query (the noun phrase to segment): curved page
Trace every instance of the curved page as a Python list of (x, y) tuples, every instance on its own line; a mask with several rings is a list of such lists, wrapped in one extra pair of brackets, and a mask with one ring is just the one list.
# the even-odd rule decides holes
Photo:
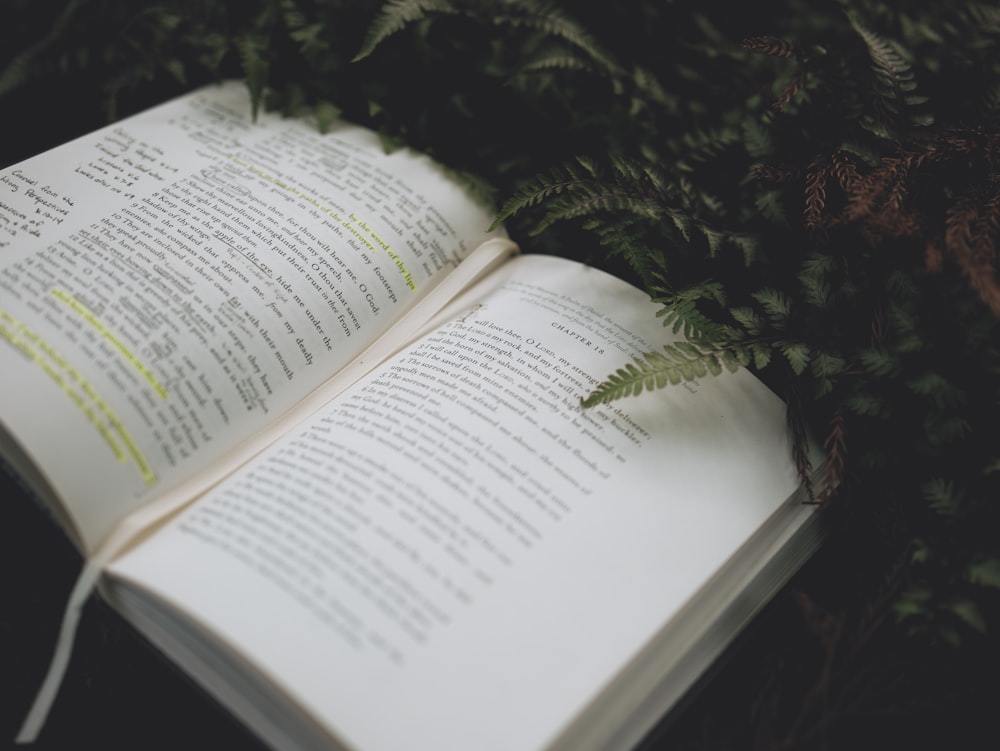
[(428, 160), (405, 151), (386, 154), (374, 133), (341, 123), (322, 136), (314, 125), (265, 113), (252, 123), (249, 99), (241, 83), (198, 91), (0, 172), (0, 367), (6, 379), (0, 397), (0, 419), (8, 435), (35, 462), (72, 519), (74, 536), (91, 552), (119, 518), (180, 480), (206, 467), (240, 441), (258, 431), (356, 356), (484, 240), (491, 217)]
[(189, 620), (191, 641), (205, 628), (346, 746), (359, 749), (535, 749), (547, 747), (773, 515), (797, 488), (782, 403), (748, 372), (704, 379), (589, 410), (580, 409), (579, 398), (632, 356), (655, 348), (666, 335), (645, 295), (604, 273), (559, 259), (526, 256), (508, 263), (476, 294), (461, 300), (439, 327), (383, 365), (112, 566), (112, 592), (130, 589)]

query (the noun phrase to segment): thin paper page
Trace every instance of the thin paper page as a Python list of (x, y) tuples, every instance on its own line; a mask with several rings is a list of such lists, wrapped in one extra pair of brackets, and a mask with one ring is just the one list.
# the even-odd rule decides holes
[(483, 240), (491, 217), (428, 160), (404, 151), (386, 155), (375, 134), (345, 124), (322, 136), (313, 125), (264, 113), (252, 124), (246, 88), (234, 84), (202, 90), (0, 172), (0, 364), (6, 379), (0, 405), (7, 430), (35, 457), (68, 507), (89, 550), (123, 514), (213, 460), (269, 422), (351, 360)]
[(114, 565), (112, 572), (165, 598), (217, 632), (348, 743), (367, 750), (400, 748), (477, 749), (542, 748), (798, 485), (786, 441), (783, 404), (747, 373), (711, 378), (586, 411), (578, 403), (601, 378), (665, 337), (644, 294), (598, 271), (555, 259), (526, 256), (504, 266), (493, 292), (462, 300), (455, 317), (350, 389), (304, 426)]

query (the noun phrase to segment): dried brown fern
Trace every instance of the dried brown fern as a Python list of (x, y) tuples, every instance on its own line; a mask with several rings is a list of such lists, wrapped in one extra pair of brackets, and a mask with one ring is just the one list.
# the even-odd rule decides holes
[(778, 185), (784, 184), (798, 180), (801, 176), (801, 171), (796, 167), (789, 165), (759, 164), (754, 164), (751, 169), (754, 176), (763, 182)]
[(802, 56), (796, 47), (786, 40), (779, 37), (768, 35), (757, 35), (743, 39), (743, 47), (753, 53), (789, 59), (799, 60)]
[[(983, 212), (977, 201), (970, 196), (961, 196), (947, 211), (945, 235), (945, 248), (956, 260), (968, 279), (971, 287), (994, 315), (1000, 316), (1000, 285), (997, 281), (996, 268), (997, 255), (994, 237), (997, 233), (996, 224), (990, 221), (989, 211)], [(994, 196), (989, 202), (995, 215), (999, 196)]]
[(944, 259), (945, 255), (939, 243), (933, 238), (927, 238), (925, 246), (925, 266), (927, 270), (933, 273), (942, 273), (944, 266)]
[(841, 482), (847, 463), (847, 435), (848, 425), (843, 409), (838, 409), (831, 420), (830, 427), (824, 440), (824, 448), (827, 454), (818, 498), (821, 504), (829, 502), (834, 492)]
[[(905, 240), (918, 243), (924, 254), (923, 264), (930, 272), (944, 272), (946, 258), (952, 257), (966, 277), (971, 288), (993, 314), (1000, 317), (1000, 285), (997, 248), (1000, 237), (1000, 134), (954, 130), (933, 135), (926, 135), (882, 157), (877, 166), (865, 167), (844, 150), (835, 151), (826, 162), (817, 159), (806, 168), (803, 225), (808, 229), (854, 226), (864, 243), (875, 249), (888, 241)], [(922, 196), (922, 202), (915, 201), (914, 196)]]
[(824, 218), (824, 209), (826, 205), (826, 183), (829, 177), (830, 171), (828, 166), (815, 163), (809, 165), (806, 175), (804, 221), (807, 229), (814, 229), (819, 227)]
[(742, 46), (749, 51), (758, 54), (792, 60), (800, 64), (794, 76), (784, 85), (779, 93), (772, 101), (770, 107), (773, 112), (783, 112), (786, 108), (806, 85), (806, 70), (804, 64), (805, 56), (796, 46), (781, 38), (773, 36), (763, 35), (745, 38)]
[(849, 186), (862, 179), (858, 167), (856, 160), (847, 152), (842, 149), (838, 149), (834, 153), (831, 160), (833, 173), (835, 175), (842, 190), (847, 191)]

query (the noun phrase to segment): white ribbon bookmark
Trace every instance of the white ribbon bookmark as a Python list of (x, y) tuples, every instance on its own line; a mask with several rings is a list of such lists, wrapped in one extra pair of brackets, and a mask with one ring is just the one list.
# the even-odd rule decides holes
[(150, 528), (152, 524), (165, 518), (184, 504), (161, 502), (140, 509), (122, 520), (89, 559), (85, 560), (68, 600), (48, 671), (15, 740), (16, 744), (26, 744), (35, 742), (45, 723), (59, 691), (72, 655), (76, 635), (84, 607), (94, 591), (106, 565)]
[(45, 678), (15, 740), (19, 744), (31, 743), (35, 741), (44, 724), (58, 693), (71, 657), (76, 634), (84, 606), (92, 593), (106, 561), (105, 556), (85, 562), (71, 593), (63, 617), (53, 656)]

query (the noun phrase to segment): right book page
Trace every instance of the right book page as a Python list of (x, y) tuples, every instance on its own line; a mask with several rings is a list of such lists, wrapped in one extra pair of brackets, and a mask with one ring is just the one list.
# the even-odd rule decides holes
[(646, 295), (603, 272), (560, 259), (526, 255), (507, 264), (488, 283), (460, 300), (440, 323), (112, 566), (112, 601), (128, 592), (186, 615), (235, 659), (244, 660), (324, 729), (352, 749), (545, 749), (618, 676), (797, 490), (782, 401), (747, 372), (710, 377), (584, 411), (578, 404), (599, 381), (637, 355), (657, 348), (669, 338)]

